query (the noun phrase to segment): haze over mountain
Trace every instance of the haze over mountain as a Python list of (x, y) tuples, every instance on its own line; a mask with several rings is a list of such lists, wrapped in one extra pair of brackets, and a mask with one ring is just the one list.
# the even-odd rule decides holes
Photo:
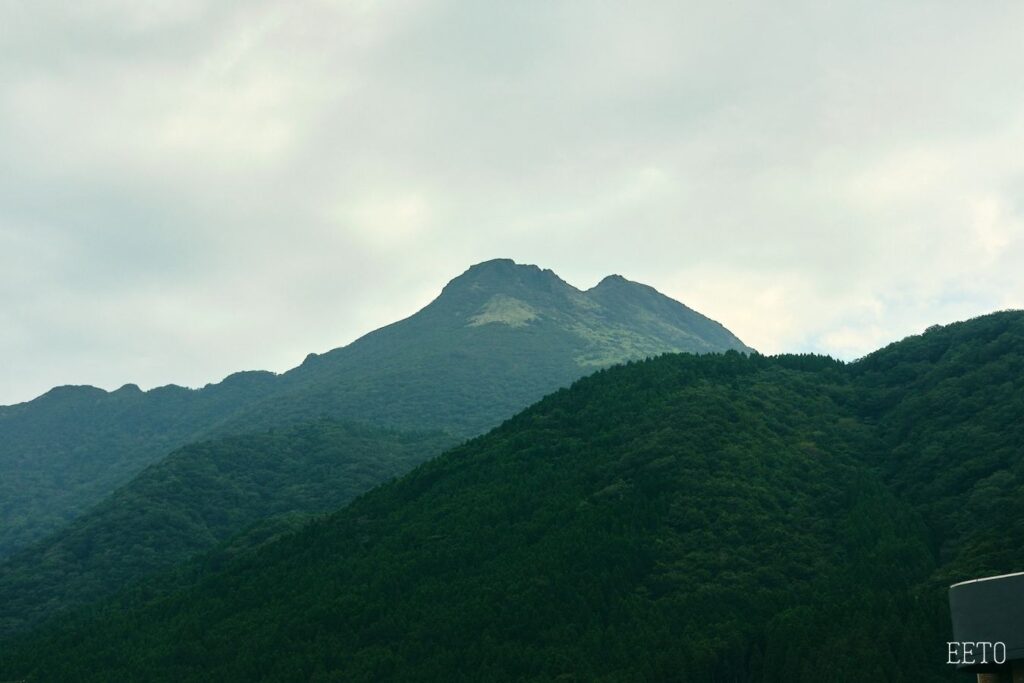
[(415, 315), (369, 334), (347, 346), (321, 355), (311, 354), (302, 365), (286, 373), (244, 372), (198, 390), (169, 386), (143, 392), (132, 384), (110, 393), (91, 387), (59, 387), (30, 402), (0, 409), (0, 558), (63, 526), (169, 451), (198, 439), (254, 431), (326, 417), (415, 430), (442, 430), (461, 437), (481, 433), (546, 394), (602, 366), (666, 352), (748, 350), (746, 346), (719, 324), (645, 286), (612, 275), (587, 292), (576, 289), (550, 271), (501, 259), (478, 264), (450, 282), (433, 302)]
[(319, 421), (253, 434), (224, 437), (185, 446), (143, 470), (138, 476), (68, 525), (0, 562), (0, 637), (21, 630), (47, 616), (101, 598), (157, 570), (166, 569), (245, 531), (249, 540), (235, 540), (241, 545), (292, 529), (313, 514), (331, 512), (376, 485), (404, 473), (456, 443), (456, 439), (440, 433), (407, 433), (350, 424)]
[(197, 566), (189, 585), (155, 582), (151, 590), (129, 593), (0, 648), (0, 675), (41, 680), (594, 680), (763, 681), (884, 680), (913, 682), (955, 680), (942, 649), (950, 631), (944, 590), (950, 581), (1024, 567), (1024, 460), (1024, 312), (1007, 312), (927, 331), (848, 365), (819, 356), (672, 355), (602, 371), (544, 399), (492, 431), (424, 464), (397, 482), (379, 487), (336, 514), (234, 559)]

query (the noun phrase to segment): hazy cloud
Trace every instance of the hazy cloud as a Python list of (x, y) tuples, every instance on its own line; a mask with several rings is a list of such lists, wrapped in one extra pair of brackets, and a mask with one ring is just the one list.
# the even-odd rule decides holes
[(1024, 55), (1018, 46), (1024, 6), (1013, 2), (631, 2), (266, 1), (110, 0), (17, 3), (0, 0), (0, 395), (0, 403), (25, 400), (59, 383), (201, 385), (244, 367), (280, 370), (418, 309), (468, 264), (500, 255), (544, 265), (584, 288), (612, 271), (646, 282), (721, 321), (762, 352), (818, 350), (851, 358), (928, 325), (1024, 304)]

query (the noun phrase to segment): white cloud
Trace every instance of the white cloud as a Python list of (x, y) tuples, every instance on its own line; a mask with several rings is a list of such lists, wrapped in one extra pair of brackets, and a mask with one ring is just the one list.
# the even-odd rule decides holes
[(500, 255), (543, 264), (583, 287), (614, 271), (651, 284), (721, 321), (762, 351), (816, 350), (852, 357), (925, 326), (1024, 303), (1022, 212), (1024, 205), (1024, 95), (1016, 85), (1024, 68), (1017, 32), (1024, 14), (1020, 3), (726, 3), (643, 0), (635, 3), (456, 3), (439, 0), (264, 0), (248, 2), (94, 0), (70, 5), (42, 0), (5, 6), (0, 41), (0, 351), (12, 362), (0, 368), (0, 403), (26, 399), (59, 382), (203, 384), (239, 368), (280, 369), (414, 311), (468, 264)]

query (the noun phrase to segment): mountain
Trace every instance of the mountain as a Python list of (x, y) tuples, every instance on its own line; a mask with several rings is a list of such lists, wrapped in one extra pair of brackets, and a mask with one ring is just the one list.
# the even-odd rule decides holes
[(500, 260), (478, 264), (448, 284), (434, 301), (415, 315), (369, 334), (343, 348), (307, 358), (302, 365), (286, 373), (244, 372), (198, 390), (170, 386), (143, 392), (132, 384), (110, 393), (91, 387), (60, 387), (31, 402), (0, 408), (0, 559), (68, 523), (146, 467), (174, 449), (200, 439), (257, 431), (326, 417), (413, 430), (443, 430), (462, 437), (481, 433), (548, 393), (602, 366), (666, 352), (749, 350), (725, 328), (648, 287), (613, 276), (585, 293), (567, 284), (550, 271)]
[(50, 615), (103, 597), (149, 574), (170, 568), (247, 530), (253, 540), (294, 528), (311, 515), (332, 511), (381, 482), (400, 475), (454, 444), (455, 440), (443, 434), (405, 433), (356, 425), (319, 421), (256, 434), (225, 437), (183, 447), (145, 470), (125, 486), (60, 531), (0, 562), (0, 636), (23, 629)]
[(142, 468), (197, 437), (209, 425), (214, 424), (271, 390), (273, 374), (252, 372), (233, 375), (222, 382), (197, 391), (174, 386), (162, 387), (146, 392), (131, 384), (110, 393), (93, 387), (58, 387), (31, 402), (0, 408), (0, 558), (61, 527), (135, 475)]
[(671, 355), (598, 372), (552, 395), (491, 431), (362, 496), (340, 511), (246, 554), (198, 568), (189, 584), (125, 594), (0, 648), (0, 675), (35, 680), (667, 680), (687, 681), (954, 680), (942, 654), (950, 633), (945, 594), (947, 582), (1024, 567), (1024, 530), (1020, 523), (1024, 423), (1024, 313), (1008, 312), (928, 331), (848, 365), (817, 356)]
[(863, 398), (862, 420), (874, 424), (885, 445), (885, 457), (871, 463), (878, 468), (887, 484), (928, 521), (942, 569), (933, 579), (939, 588), (967, 578), (1024, 570), (1024, 335), (1024, 312), (1002, 312), (962, 323), (932, 329), (872, 354), (850, 367)]
[(474, 266), (446, 286), (437, 299), (413, 316), (373, 332), (347, 347), (309, 358), (299, 367), (280, 377), (281, 392), (242, 415), (239, 424), (262, 424), (292, 413), (303, 414), (311, 403), (332, 414), (404, 428), (423, 429), (446, 428), (460, 435), (478, 435), (545, 395), (600, 367), (668, 352), (716, 352), (749, 349), (724, 327), (643, 285), (613, 275), (588, 291), (577, 290), (549, 270), (517, 264), (510, 260), (494, 260)]

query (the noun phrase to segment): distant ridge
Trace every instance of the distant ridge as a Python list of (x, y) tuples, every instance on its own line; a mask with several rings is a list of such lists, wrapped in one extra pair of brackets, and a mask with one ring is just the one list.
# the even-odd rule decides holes
[(750, 349), (721, 325), (646, 286), (613, 276), (584, 292), (563, 281), (553, 271), (498, 258), (474, 265), (446, 285), (437, 298), (418, 313), (368, 334), (345, 347), (309, 356), (300, 366), (281, 375), (257, 371), (240, 372), (196, 391), (172, 385), (142, 392), (133, 384), (109, 393), (92, 387), (59, 387), (30, 402), (0, 408), (0, 558), (68, 522), (169, 451), (201, 438), (244, 433), (326, 417), (402, 429), (441, 430), (456, 436), (477, 435), (545, 395), (601, 367), (669, 352), (708, 352)]

